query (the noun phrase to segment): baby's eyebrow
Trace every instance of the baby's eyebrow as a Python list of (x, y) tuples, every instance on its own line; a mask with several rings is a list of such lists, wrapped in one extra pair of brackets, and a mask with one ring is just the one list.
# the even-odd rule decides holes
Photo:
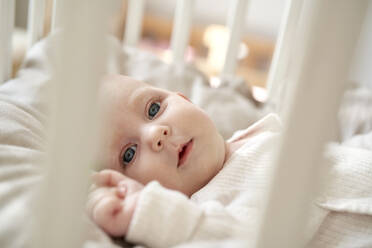
[(135, 107), (142, 102), (144, 98), (151, 90), (151, 88), (147, 87), (140, 87), (142, 88), (137, 88), (131, 95), (128, 102), (129, 104), (129, 106)]

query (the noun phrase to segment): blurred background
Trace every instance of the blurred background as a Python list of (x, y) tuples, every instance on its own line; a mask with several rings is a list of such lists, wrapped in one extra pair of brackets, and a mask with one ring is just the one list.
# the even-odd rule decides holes
[[(267, 78), (281, 19), (285, 8), (286, 0), (250, 0), (245, 21), (245, 25), (239, 52), (239, 64), (237, 70), (237, 74), (245, 79), (251, 87), (265, 88)], [(189, 46), (185, 55), (188, 62), (195, 65), (209, 77), (217, 76), (222, 66), (224, 51), (228, 37), (228, 32), (225, 26), (228, 10), (229, 0), (196, 0)], [(146, 4), (146, 8), (143, 22), (142, 39), (139, 45), (141, 49), (147, 50), (158, 55), (163, 61), (169, 61), (170, 57), (169, 50), (173, 19), (177, 0), (148, 0)], [(358, 44), (350, 78), (362, 84), (371, 86), (372, 71), (369, 67), (372, 63), (372, 19), (372, 4), (369, 4), (362, 34)], [(13, 41), (14, 52), (14, 74), (22, 61), (26, 47), (25, 30), (27, 26), (27, 18), (28, 0), (16, 0), (16, 30)], [(112, 17), (111, 31), (118, 39), (122, 40), (124, 31), (127, 6), (127, 0), (112, 0), (117, 2), (120, 7)], [(52, 0), (47, 0), (47, 5), (45, 19), (45, 35), (50, 31), (50, 20), (52, 5)]]
[[(285, 0), (251, 0), (248, 7), (242, 41), (239, 54), (239, 65), (236, 73), (252, 85), (265, 87), (267, 75), (274, 49), (274, 46), (285, 4)], [(186, 55), (187, 61), (194, 64), (208, 76), (213, 76), (218, 74), (222, 65), (224, 53), (223, 51), (228, 39), (228, 32), (225, 26), (228, 10), (229, 0), (197, 0), (195, 4), (194, 13), (189, 45)], [(170, 59), (169, 49), (173, 18), (177, 0), (152, 0), (146, 2), (146, 8), (144, 16), (142, 39), (139, 46), (156, 54), (166, 62)], [(27, 26), (27, 18), (28, 0), (16, 0), (16, 21), (17, 33), (18, 57), (22, 55), (22, 32)], [(122, 40), (125, 26), (125, 19), (127, 7), (127, 1), (123, 0), (121, 4), (121, 8), (113, 17), (111, 30), (113, 34)], [(49, 31), (52, 0), (47, 0), (45, 33)]]

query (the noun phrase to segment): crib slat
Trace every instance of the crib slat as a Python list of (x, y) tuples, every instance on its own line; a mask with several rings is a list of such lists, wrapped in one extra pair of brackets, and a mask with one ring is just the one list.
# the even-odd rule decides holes
[(43, 24), (45, 13), (45, 0), (30, 0), (29, 4), (28, 17), (28, 39), (27, 44), (29, 48), (42, 37), (43, 33)]
[(125, 27), (124, 40), (124, 45), (130, 46), (133, 47), (137, 45), (140, 39), (142, 30), (142, 23), (145, 5), (145, 0), (128, 0), (128, 5), (126, 23)]
[(53, 7), (52, 20), (51, 31), (53, 32), (57, 29), (61, 27), (62, 18), (63, 18), (62, 16), (63, 0), (53, 0)]
[(12, 1), (6, 0), (0, 0), (0, 83), (4, 82), (11, 77), (12, 67), (12, 36), (14, 25), (15, 1), (11, 0)]
[(35, 247), (83, 247), (83, 241), (87, 239), (85, 228), (83, 221), (87, 190), (91, 166), (95, 163), (97, 151), (97, 142), (99, 138), (96, 95), (100, 80), (107, 64), (104, 50), (106, 39), (104, 33), (108, 25), (109, 9), (110, 2), (98, 0), (77, 1), (73, 0), (59, 1), (58, 18), (58, 24), (63, 30), (54, 40), (52, 63), (54, 67), (49, 91), (49, 105), (51, 116), (48, 123), (50, 128), (48, 141), (45, 177), (39, 201), (35, 203), (34, 216), (39, 217), (36, 221), (31, 244)]
[(181, 65), (184, 63), (184, 59), (185, 53), (189, 40), (190, 31), (192, 20), (192, 14), (195, 0), (178, 0), (175, 14), (171, 40), (172, 59), (174, 64)]
[(247, 10), (248, 0), (231, 0), (231, 6), (229, 10), (227, 21), (227, 25), (229, 29), (229, 38), (226, 55), (225, 56), (224, 65), (221, 73), (222, 77), (227, 76), (234, 75), (237, 65), (237, 57), (239, 50), (239, 46), (240, 44), (242, 31), (244, 30), (245, 16)]
[[(281, 107), (279, 106), (281, 102), (280, 100), (285, 97), (279, 93), (284, 93), (285, 87), (285, 78), (287, 75), (290, 63), (290, 57), (293, 51), (294, 44), (296, 43), (295, 38), (300, 16), (301, 9), (303, 4), (303, 0), (287, 0), (286, 5), (281, 24), (277, 40), (273, 57), (271, 64), (269, 73), (268, 77), (267, 86), (269, 97), (270, 102), (275, 104), (275, 110), (280, 111)], [(279, 100), (279, 95), (281, 97)]]
[(284, 113), (283, 119), (285, 124), (283, 136), (276, 154), (276, 162), (275, 173), (272, 180), (266, 209), (256, 247), (260, 248), (277, 247), (305, 247), (310, 237), (304, 233), (309, 212), (315, 195), (320, 186), (319, 174), (327, 173), (321, 163), (324, 145), (330, 140), (332, 132), (337, 125), (336, 114), (348, 78), (348, 74), (355, 45), (357, 41), (367, 5), (367, 1), (332, 0), (315, 0), (311, 1), (304, 1), (297, 35), (294, 50), (293, 62), (288, 72), (289, 87), (288, 98), (284, 105), (288, 111)]

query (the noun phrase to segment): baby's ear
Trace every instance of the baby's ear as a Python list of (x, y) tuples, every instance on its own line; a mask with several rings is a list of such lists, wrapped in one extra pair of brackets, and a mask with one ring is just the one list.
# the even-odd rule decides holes
[(191, 102), (189, 98), (186, 97), (186, 96), (179, 92), (176, 92), (176, 94), (180, 96), (186, 100), (190, 102)]

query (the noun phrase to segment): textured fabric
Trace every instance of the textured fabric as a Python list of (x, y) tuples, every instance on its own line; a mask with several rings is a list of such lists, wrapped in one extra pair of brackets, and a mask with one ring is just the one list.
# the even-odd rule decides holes
[(311, 241), (308, 247), (372, 247), (372, 151), (362, 148), (351, 147), (344, 145), (331, 145), (327, 152), (330, 165), (335, 165), (330, 167), (327, 179), (327, 186), (321, 197), (318, 200), (316, 204), (320, 207), (329, 211), (324, 220)]
[[(182, 247), (192, 246), (196, 242), (208, 240), (213, 244), (218, 240), (225, 242), (232, 239), (238, 240), (245, 239), (244, 245), (251, 245), (257, 234), (259, 221), (258, 217), (264, 202), (264, 194), (267, 189), (272, 163), (271, 151), (277, 146), (279, 137), (280, 124), (274, 115), (270, 115), (257, 123), (233, 136), (231, 140), (238, 139), (243, 135), (249, 137), (248, 141), (230, 157), (222, 169), (208, 184), (189, 199), (179, 193), (163, 188), (159, 183), (152, 183), (146, 186), (145, 192), (140, 199), (127, 235), (128, 240), (153, 247), (168, 247), (183, 243)], [(337, 145), (330, 145), (326, 152), (327, 162), (324, 166), (330, 166), (325, 189), (321, 196), (315, 201), (311, 210), (305, 236), (310, 247), (365, 247), (372, 246), (372, 209), (372, 153), (366, 150)], [(353, 246), (349, 246), (354, 239), (362, 239)]]
[[(34, 70), (24, 69), (17, 79), (7, 82), (0, 87), (0, 218), (1, 222), (0, 235), (0, 247), (26, 247), (30, 239), (29, 225), (31, 224), (32, 212), (30, 208), (32, 196), (32, 190), (40, 178), (40, 164), (42, 158), (43, 136), (44, 125), (42, 123), (44, 119), (44, 115), (38, 110), (40, 99), (38, 95), (41, 89), (40, 83), (46, 80), (46, 77), (40, 73), (36, 64)], [(36, 79), (31, 82), (27, 82), (32, 78)]]
[(345, 141), (350, 139), (357, 135), (365, 134), (372, 130), (372, 89), (368, 88), (360, 87), (356, 87), (345, 92), (338, 116), (339, 118), (341, 130), (340, 131), (340, 140)]

